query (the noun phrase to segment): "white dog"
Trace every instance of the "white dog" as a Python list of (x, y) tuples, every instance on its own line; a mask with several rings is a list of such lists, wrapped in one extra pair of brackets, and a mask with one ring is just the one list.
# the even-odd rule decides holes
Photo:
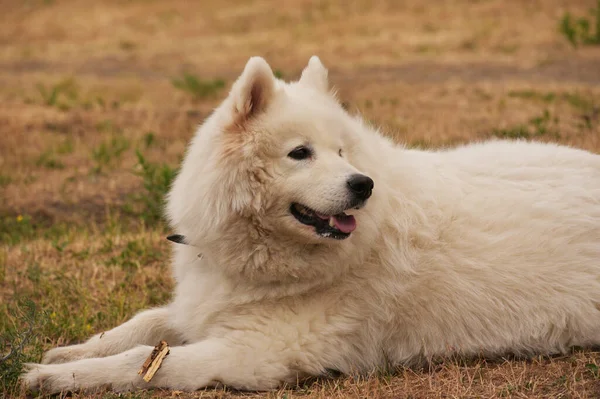
[[(115, 391), (156, 387), (190, 391), (220, 383), (240, 389), (265, 390), (331, 369), (346, 373), (367, 373), (387, 365), (414, 365), (449, 355), (553, 354), (575, 346), (600, 345), (600, 155), (552, 144), (494, 141), (441, 151), (412, 151), (394, 144), (343, 110), (329, 90), (326, 70), (317, 57), (313, 57), (297, 83), (279, 82), (263, 58), (251, 58), (227, 98), (201, 126), (193, 140), (168, 199), (168, 216), (182, 244), (174, 244), (174, 272), (177, 283), (175, 300), (165, 307), (144, 311), (122, 325), (80, 344), (51, 350), (43, 357), (43, 365), (31, 365), (23, 378), (28, 387), (52, 392), (112, 386)], [(164, 339), (173, 347), (149, 384), (136, 374), (156, 344)]]

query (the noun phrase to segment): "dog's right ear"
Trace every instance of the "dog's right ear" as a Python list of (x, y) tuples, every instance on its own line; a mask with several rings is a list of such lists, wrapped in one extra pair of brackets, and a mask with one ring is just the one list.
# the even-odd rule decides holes
[(242, 125), (247, 121), (266, 109), (275, 91), (275, 79), (272, 70), (266, 61), (260, 57), (252, 57), (247, 63), (242, 74), (234, 84), (230, 95), (232, 96), (236, 123)]
[(306, 86), (312, 87), (324, 93), (328, 91), (328, 71), (317, 56), (313, 55), (310, 59), (308, 65), (303, 71), (300, 78), (299, 83)]

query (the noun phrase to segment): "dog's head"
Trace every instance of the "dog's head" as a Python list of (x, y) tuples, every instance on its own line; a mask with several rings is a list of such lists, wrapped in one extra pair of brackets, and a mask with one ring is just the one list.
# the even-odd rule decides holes
[(356, 236), (366, 236), (374, 227), (374, 220), (365, 207), (372, 195), (377, 196), (376, 178), (363, 168), (373, 163), (373, 156), (365, 147), (365, 129), (361, 121), (348, 115), (329, 90), (326, 70), (317, 57), (311, 58), (299, 81), (288, 84), (278, 80), (265, 60), (256, 57), (249, 60), (242, 74), (234, 84), (228, 97), (201, 127), (192, 142), (180, 172), (169, 195), (168, 213), (174, 228), (207, 253), (235, 255), (255, 263), (267, 262), (281, 252), (281, 256), (296, 256), (297, 260), (317, 253), (338, 263), (342, 253), (347, 255)]

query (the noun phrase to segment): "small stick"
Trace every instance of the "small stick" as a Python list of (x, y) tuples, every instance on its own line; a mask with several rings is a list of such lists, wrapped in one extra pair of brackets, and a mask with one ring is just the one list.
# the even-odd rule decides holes
[(169, 354), (170, 348), (166, 341), (162, 340), (158, 345), (154, 347), (153, 351), (143, 364), (141, 369), (138, 372), (139, 375), (143, 375), (143, 381), (150, 382), (153, 377), (160, 367), (165, 357)]

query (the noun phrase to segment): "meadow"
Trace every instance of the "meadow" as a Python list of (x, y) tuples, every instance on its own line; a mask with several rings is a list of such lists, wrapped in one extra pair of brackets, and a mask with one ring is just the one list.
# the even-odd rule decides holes
[[(166, 1), (0, 0), (0, 397), (21, 399), (31, 397), (16, 381), (24, 362), (39, 361), (44, 350), (80, 341), (126, 321), (139, 310), (168, 302), (171, 292), (169, 229), (162, 216), (163, 199), (194, 130), (223, 98), (251, 55), (265, 56), (279, 78), (296, 79), (312, 54), (318, 55), (330, 71), (330, 80), (347, 109), (361, 114), (395, 140), (415, 148), (442, 148), (490, 138), (524, 139), (557, 142), (600, 153), (600, 0), (479, 0), (385, 1), (243, 0)], [(224, 389), (194, 392), (145, 391), (120, 395), (105, 391), (91, 395), (73, 393), (72, 398), (136, 398), (164, 397), (189, 398), (595, 398), (600, 397), (600, 352), (578, 348), (563, 356), (528, 359), (451, 359), (424, 370), (401, 368), (368, 377), (318, 379), (270, 393), (245, 393)]]

